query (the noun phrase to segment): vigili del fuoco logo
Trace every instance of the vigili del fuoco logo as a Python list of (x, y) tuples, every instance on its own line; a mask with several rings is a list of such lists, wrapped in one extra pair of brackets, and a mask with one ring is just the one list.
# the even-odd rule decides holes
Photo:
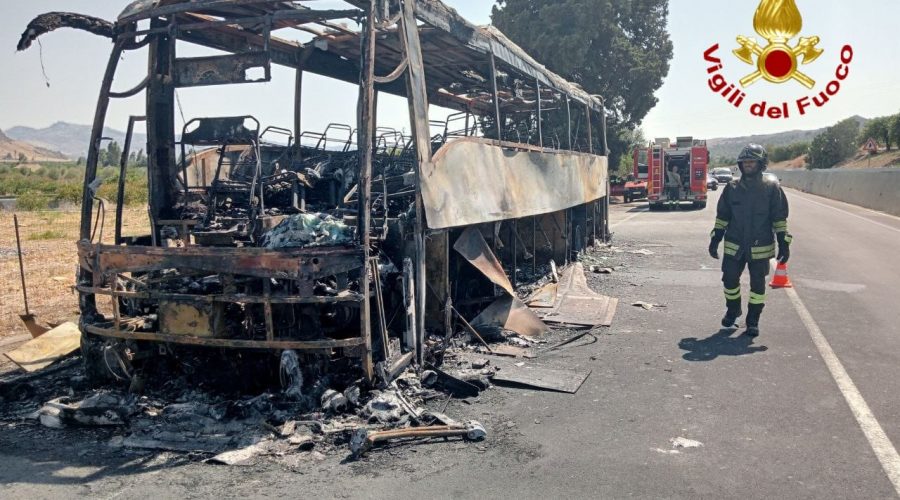
[(773, 103), (761, 101), (749, 104), (749, 112), (754, 116), (772, 119), (782, 119), (806, 115), (811, 109), (824, 107), (840, 91), (841, 83), (849, 76), (849, 66), (853, 58), (853, 48), (845, 44), (840, 51), (840, 63), (835, 70), (833, 79), (816, 93), (816, 81), (804, 73), (801, 68), (814, 62), (825, 52), (819, 47), (820, 36), (800, 36), (796, 43), (792, 40), (802, 34), (803, 25), (802, 15), (794, 0), (761, 0), (753, 19), (754, 31), (766, 41), (762, 43), (754, 37), (737, 36), (738, 47), (731, 52), (740, 61), (754, 68), (739, 81), (739, 86), (728, 82), (721, 72), (725, 64), (717, 55), (720, 48), (718, 42), (704, 52), (704, 59), (710, 65), (707, 70), (709, 88), (736, 108), (743, 109), (748, 97), (747, 89), (761, 80), (774, 84), (798, 84), (815, 92), (791, 102)]

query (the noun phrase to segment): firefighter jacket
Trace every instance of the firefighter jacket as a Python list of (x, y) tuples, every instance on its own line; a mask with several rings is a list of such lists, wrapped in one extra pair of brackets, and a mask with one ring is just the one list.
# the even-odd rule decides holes
[(732, 181), (726, 185), (717, 205), (717, 217), (711, 238), (718, 240), (724, 239), (724, 256), (741, 260), (756, 260), (769, 259), (776, 256), (776, 238), (788, 245), (792, 239), (787, 227), (787, 221), (789, 209), (787, 200), (778, 182), (765, 180), (761, 175)]

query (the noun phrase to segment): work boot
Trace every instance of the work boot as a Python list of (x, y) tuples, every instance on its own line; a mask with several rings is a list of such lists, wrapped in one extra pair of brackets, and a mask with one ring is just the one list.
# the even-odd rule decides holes
[(750, 304), (748, 307), (747, 326), (746, 335), (750, 337), (756, 337), (760, 334), (759, 327), (759, 320), (765, 304)]
[(742, 314), (741, 309), (728, 308), (724, 316), (721, 321), (721, 325), (725, 328), (730, 328), (736, 326), (736, 321)]

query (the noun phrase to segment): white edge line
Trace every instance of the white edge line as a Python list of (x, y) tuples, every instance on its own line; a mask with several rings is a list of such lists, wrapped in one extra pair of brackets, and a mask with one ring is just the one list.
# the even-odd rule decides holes
[[(865, 221), (896, 232), (900, 232), (900, 229), (878, 222), (843, 209), (813, 200), (806, 196), (798, 196), (796, 197), (810, 203), (831, 209)], [(893, 216), (879, 212), (872, 211), (874, 213), (891, 217)], [(859, 207), (866, 210), (871, 211), (870, 209), (866, 209), (865, 207)]]
[(787, 294), (800, 317), (837, 385), (849, 406), (855, 418), (898, 495), (900, 495), (900, 456), (874, 415), (866, 402), (818, 326), (796, 291), (792, 288), (786, 288)]

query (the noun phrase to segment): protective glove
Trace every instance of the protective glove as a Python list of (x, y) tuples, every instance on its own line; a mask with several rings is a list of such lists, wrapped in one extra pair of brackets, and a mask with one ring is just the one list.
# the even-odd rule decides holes
[(780, 240), (778, 246), (777, 261), (782, 264), (783, 264), (788, 262), (790, 255), (790, 245)]
[(718, 250), (719, 245), (721, 240), (714, 237), (711, 240), (708, 250), (710, 256), (715, 259), (719, 259)]
[(788, 262), (790, 255), (790, 244), (785, 235), (785, 233), (777, 233), (778, 247), (777, 262), (783, 264)]

